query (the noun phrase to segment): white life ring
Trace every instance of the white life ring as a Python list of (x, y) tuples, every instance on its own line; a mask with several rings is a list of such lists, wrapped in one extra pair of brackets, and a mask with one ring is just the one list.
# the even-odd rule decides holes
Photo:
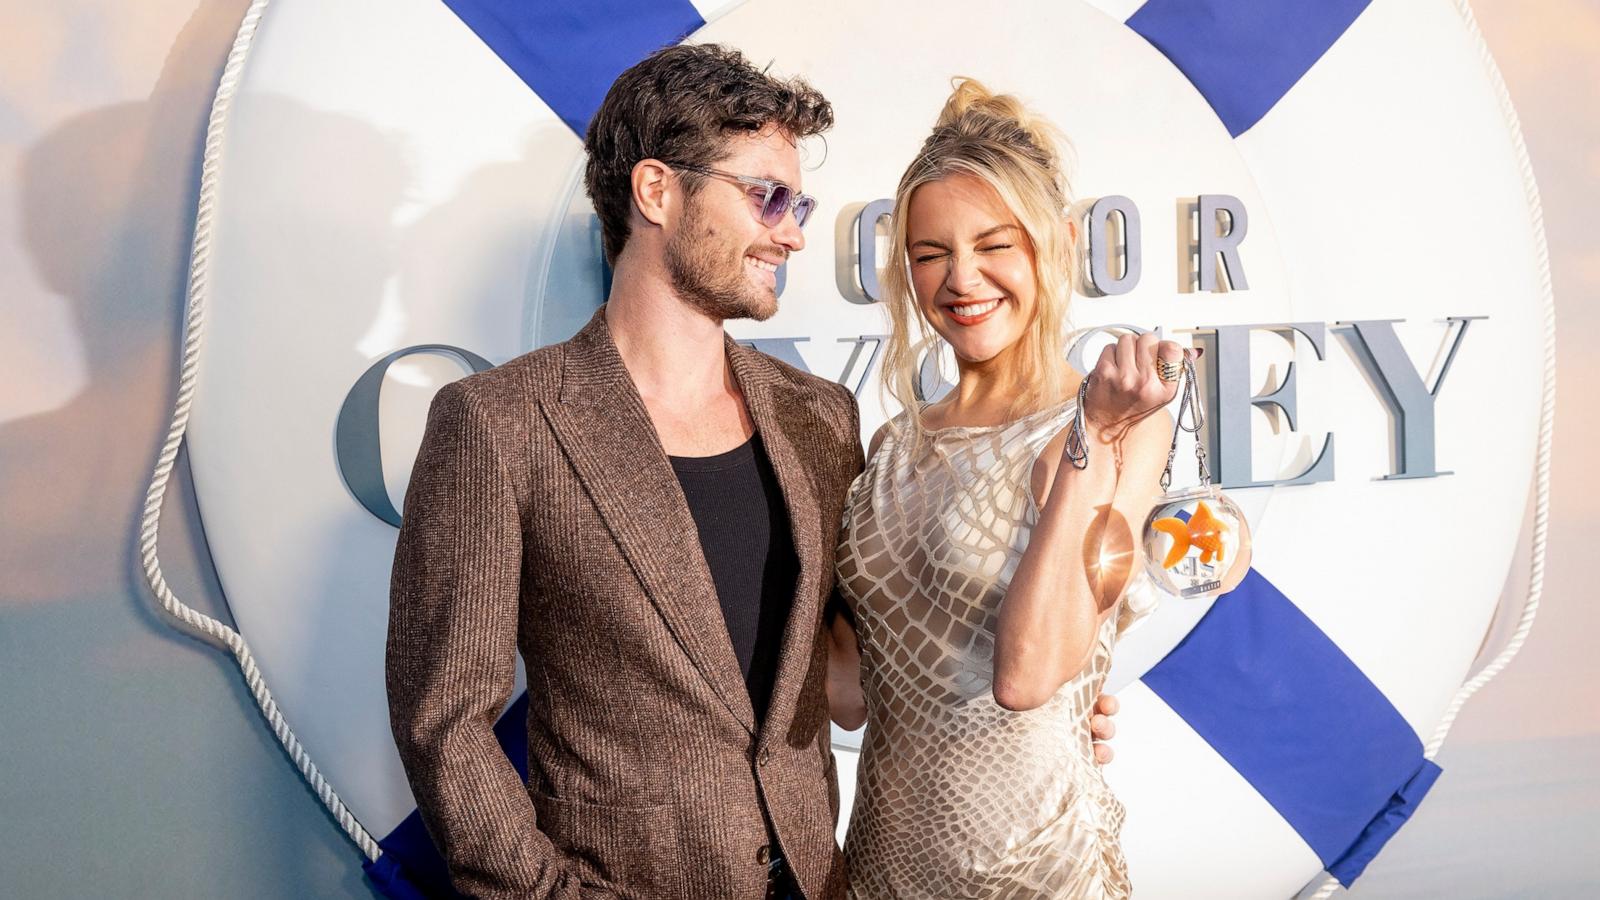
[[(406, 348), (443, 344), (494, 364), (573, 333), (603, 296), (597, 236), (581, 190), (580, 126), (626, 55), (680, 39), (724, 42), (815, 83), (834, 102), (838, 123), (805, 187), (821, 199), (808, 250), (792, 260), (779, 316), (731, 331), (858, 389), (868, 435), (882, 419), (868, 339), (888, 327), (855, 272), (859, 210), (890, 193), (957, 73), (1022, 96), (1066, 131), (1076, 148), (1078, 197), (1128, 196), (1142, 212), (1143, 275), (1131, 293), (1077, 300), (1077, 325), (1129, 322), (1182, 334), (1195, 326), (1319, 322), (1322, 347), (1260, 331), (1249, 336), (1252, 387), (1299, 372), (1293, 429), (1247, 412), (1257, 480), (1300, 473), (1335, 434), (1334, 478), (1315, 484), (1230, 489), (1252, 520), (1257, 576), (1249, 602), (1169, 602), (1121, 644), (1109, 685), (1122, 699), (1116, 762), (1105, 774), (1129, 810), (1123, 841), (1140, 896), (1288, 897), (1330, 866), (1352, 878), (1432, 780), (1423, 742), (1442, 733), (1498, 604), (1528, 498), (1547, 392), (1550, 292), (1538, 206), (1513, 112), (1464, 1), (1344, 0), (1268, 21), (1245, 18), (1243, 0), (1029, 0), (978, 13), (970, 4), (922, 4), (914, 18), (887, 5), (825, 0), (803, 6), (651, 0), (557, 6), (495, 0), (257, 0), (228, 65), (208, 141), (184, 373), (195, 379), (172, 429), (186, 436), (209, 546), (239, 629), (232, 644), (286, 742), (370, 859), (414, 808), (388, 728), (382, 658), (394, 533), (380, 497), (398, 507), (431, 392), (466, 371), (463, 358), (406, 354), (380, 373), (367, 417), (352, 424), (346, 400), (373, 364)], [(1249, 211), (1244, 291), (1179, 291), (1191, 259), (1184, 202), (1203, 194), (1233, 196)], [(1421, 446), (1384, 397), (1405, 359), (1427, 387), (1449, 365), (1430, 412), (1435, 477), (1391, 478)], [(1343, 795), (1377, 792), (1370, 831), (1349, 810), (1319, 814), (1318, 772)], [(842, 789), (850, 800), (855, 740), (838, 734)], [(169, 610), (183, 608), (160, 581), (153, 543), (146, 564)], [(364, 486), (349, 470), (371, 448)]]

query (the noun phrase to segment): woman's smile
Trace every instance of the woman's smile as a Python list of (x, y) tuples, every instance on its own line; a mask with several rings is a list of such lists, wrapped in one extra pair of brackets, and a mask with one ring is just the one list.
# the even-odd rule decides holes
[(989, 319), (1000, 307), (1003, 302), (1000, 298), (981, 301), (975, 301), (948, 305), (944, 308), (948, 316), (959, 325), (970, 327), (975, 326)]

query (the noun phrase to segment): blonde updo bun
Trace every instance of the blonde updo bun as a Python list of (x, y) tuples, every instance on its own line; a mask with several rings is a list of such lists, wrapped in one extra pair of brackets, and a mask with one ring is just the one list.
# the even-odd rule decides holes
[(996, 142), (1027, 154), (1043, 174), (1047, 173), (1064, 200), (1067, 194), (1067, 180), (1063, 171), (1061, 147), (1069, 145), (1062, 132), (1047, 120), (1031, 111), (1014, 95), (993, 93), (981, 82), (970, 77), (958, 76), (952, 79), (952, 92), (947, 99), (923, 148), (924, 157), (940, 149), (941, 145), (953, 141), (970, 141), (978, 144)]

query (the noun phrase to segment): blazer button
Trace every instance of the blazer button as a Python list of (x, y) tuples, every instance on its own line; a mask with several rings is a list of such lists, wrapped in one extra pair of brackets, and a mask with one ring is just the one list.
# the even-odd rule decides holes
[(758, 752), (758, 763), (764, 766), (768, 764), (771, 758), (771, 753), (770, 748), (764, 747)]
[(760, 863), (765, 864), (769, 862), (770, 858), (770, 847), (767, 845), (763, 845), (757, 849), (757, 861)]

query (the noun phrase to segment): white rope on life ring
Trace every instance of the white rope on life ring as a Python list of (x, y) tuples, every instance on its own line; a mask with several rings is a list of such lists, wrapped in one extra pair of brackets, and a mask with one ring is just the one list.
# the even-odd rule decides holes
[(356, 819), (323, 776), (279, 710), (247, 644), (237, 630), (186, 605), (173, 594), (163, 576), (158, 555), (160, 515), (167, 484), (185, 433), (193, 399), (200, 351), (203, 342), (213, 207), (220, 173), (224, 126), (254, 37), (268, 0), (254, 0), (246, 11), (225, 62), (208, 121), (202, 159), (202, 172), (188, 277), (183, 354), (174, 413), (147, 492), (139, 538), (139, 550), (147, 581), (167, 614), (204, 638), (231, 651), (263, 717), (313, 792), (369, 860), (375, 861), (382, 852), (375, 840)]

